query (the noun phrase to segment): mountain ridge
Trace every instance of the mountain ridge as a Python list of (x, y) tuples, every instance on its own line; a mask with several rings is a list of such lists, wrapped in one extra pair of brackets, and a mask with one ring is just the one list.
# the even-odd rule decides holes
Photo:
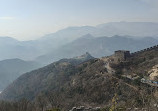
[[(150, 36), (156, 38), (158, 38), (158, 34), (157, 32), (158, 28), (158, 24), (157, 23), (143, 22), (113, 22), (115, 23), (110, 23), (102, 24), (102, 27), (104, 28), (96, 28), (100, 26), (91, 26), (71, 27), (67, 28), (57, 31), (57, 32), (46, 35), (36, 40), (24, 41), (16, 41), (16, 44), (14, 40), (9, 40), (10, 41), (9, 44), (6, 44), (6, 42), (0, 42), (0, 51), (1, 55), (0, 56), (0, 60), (14, 58), (19, 58), (25, 60), (32, 60), (38, 57), (39, 56), (46, 54), (63, 46), (64, 45), (68, 44), (73, 41), (89, 33), (95, 37), (105, 36), (110, 37), (116, 35), (123, 36), (130, 35), (128, 36), (143, 37)], [(151, 29), (155, 28), (154, 29), (154, 30)], [(8, 40), (4, 40), (7, 41), (9, 41)]]
[(5, 88), (22, 74), (25, 72), (27, 72), (37, 68), (41, 67), (41, 65), (39, 63), (31, 61), (26, 61), (19, 59), (15, 58), (17, 59), (9, 59), (0, 61), (0, 91), (1, 91)]
[(111, 55), (115, 50), (123, 49), (121, 50), (130, 50), (133, 52), (137, 51), (141, 49), (145, 48), (158, 44), (158, 39), (150, 38), (144, 38), (134, 39), (129, 36), (129, 37), (120, 36), (116, 35), (112, 37), (92, 37), (94, 36), (87, 34), (89, 35), (85, 35), (76, 40), (57, 49), (52, 51), (49, 53), (42, 56), (39, 56), (36, 60), (36, 61), (44, 63), (45, 62), (47, 64), (66, 57), (66, 58), (70, 58), (75, 56), (80, 55), (86, 52), (89, 52), (93, 55), (91, 56), (98, 57), (107, 56)]
[[(146, 83), (142, 83), (141, 80), (143, 77), (148, 76), (148, 70), (149, 70), (158, 63), (158, 48), (152, 50), (147, 50), (144, 52), (127, 58), (127, 61), (120, 61), (115, 63), (111, 62), (113, 57), (120, 57), (115, 54), (111, 56), (94, 59), (89, 60), (80, 64), (73, 64), (68, 61), (58, 61), (38, 70), (35, 70), (20, 77), (12, 84), (8, 88), (4, 90), (0, 96), (4, 99), (16, 100), (25, 97), (32, 100), (37, 99), (38, 95), (44, 98), (43, 100), (51, 101), (52, 97), (55, 102), (50, 103), (55, 106), (61, 106), (62, 110), (66, 110), (78, 105), (93, 106), (97, 107), (98, 106), (104, 107), (105, 105), (108, 106), (111, 102), (113, 97), (117, 94), (118, 100), (118, 105), (122, 106), (131, 107), (147, 107), (154, 108), (151, 104), (147, 104), (143, 102), (144, 99), (148, 101), (148, 96), (151, 96), (151, 103), (155, 104), (154, 98), (158, 98), (156, 95), (157, 91), (155, 87), (150, 85)], [(113, 68), (114, 72), (108, 70)], [(149, 91), (152, 90), (152, 92)]]

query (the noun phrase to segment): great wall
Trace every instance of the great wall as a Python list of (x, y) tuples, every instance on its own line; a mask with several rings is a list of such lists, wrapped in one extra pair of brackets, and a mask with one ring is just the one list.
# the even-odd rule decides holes
[[(122, 50), (115, 51), (115, 53), (113, 55), (101, 58), (101, 61), (102, 59), (105, 63), (105, 67), (110, 74), (113, 74), (115, 71), (110, 67), (110, 63), (115, 63), (124, 62), (128, 62), (128, 58), (135, 56), (139, 54), (147, 51), (156, 50), (158, 51), (158, 45), (155, 45), (155, 46), (144, 49), (133, 53), (130, 53), (130, 51)], [(99, 107), (92, 108), (90, 107), (86, 108), (85, 106), (81, 106), (79, 107), (74, 107), (70, 110), (68, 111), (99, 111), (102, 109)], [(158, 82), (156, 81), (147, 80), (143, 78), (141, 80), (142, 83), (150, 84), (149, 85), (158, 87)], [(132, 111), (130, 110), (138, 111), (136, 110), (143, 111), (148, 109), (140, 109), (136, 108), (132, 109), (133, 108), (127, 108), (127, 110)]]
[(107, 57), (109, 58), (111, 62), (117, 63), (121, 62), (125, 62), (130, 58), (132, 57), (140, 54), (147, 51), (156, 50), (158, 51), (158, 45), (155, 45), (155, 46), (141, 50), (133, 53), (129, 53), (131, 52), (126, 50), (122, 50), (114, 51), (116, 52), (112, 55)]
[(137, 54), (142, 53), (146, 51), (156, 50), (154, 49), (158, 50), (158, 45), (157, 45), (150, 47), (136, 52), (130, 54), (132, 55), (132, 56)]

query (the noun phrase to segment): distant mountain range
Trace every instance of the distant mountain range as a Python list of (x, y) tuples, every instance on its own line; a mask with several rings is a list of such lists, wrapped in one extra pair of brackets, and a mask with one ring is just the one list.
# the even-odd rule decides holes
[(58, 49), (64, 45), (65, 45), (72, 42), (77, 39), (87, 34), (91, 34), (92, 36), (97, 37), (105, 36), (110, 37), (115, 35), (124, 36), (135, 36), (135, 38), (144, 37), (149, 37), (157, 38), (158, 36), (158, 31), (157, 33), (158, 27), (158, 23), (144, 22), (110, 22), (112, 23), (108, 23), (95, 26), (91, 26), (73, 27), (69, 27), (65, 29), (61, 30), (51, 34), (46, 35), (43, 37), (39, 39), (30, 41), (18, 41), (14, 39), (7, 37), (0, 37), (0, 51), (1, 55), (0, 56), (0, 60), (16, 58), (19, 58), (25, 60), (32, 60), (38, 57), (39, 56), (44, 55), (48, 53), (52, 52)]
[(83, 36), (76, 40), (60, 47), (55, 50), (53, 50), (49, 53), (45, 55), (41, 56), (36, 59), (38, 62), (47, 64), (58, 60), (64, 58), (70, 58), (75, 56), (80, 55), (86, 52), (89, 52), (92, 56), (97, 57), (109, 56), (109, 55), (113, 54), (114, 51), (119, 50), (129, 50), (132, 52), (138, 51), (138, 50), (153, 46), (158, 44), (158, 39), (152, 38), (151, 37), (139, 38), (136, 39), (129, 36), (122, 36), (104, 37), (93, 37), (92, 35), (88, 34), (84, 36)]
[[(129, 50), (133, 52), (142, 49), (158, 44), (158, 31), (157, 33), (158, 27), (158, 23), (142, 22), (115, 22), (109, 23), (99, 25), (94, 27), (90, 26), (74, 27), (69, 27), (51, 34), (46, 35), (43, 37), (36, 40), (26, 41), (19, 41), (10, 37), (0, 37), (0, 60), (6, 60), (4, 61), (0, 61), (0, 91), (5, 88), (8, 84), (18, 77), (23, 73), (31, 70), (48, 64), (61, 59), (66, 58), (72, 58), (76, 56), (81, 55), (87, 52), (89, 52), (92, 56), (97, 57), (107, 56), (112, 55), (113, 51), (122, 49)], [(13, 59), (17, 57), (19, 59)], [(31, 61), (33, 62), (26, 62)]]
[(18, 77), (24, 73), (25, 73), (40, 67), (41, 65), (35, 62), (31, 61), (25, 61), (18, 59), (9, 59), (1, 61), (0, 62), (0, 91), (1, 91), (5, 88)]
[(0, 60), (8, 59), (21, 58), (30, 60), (31, 59), (39, 55), (39, 53), (36, 47), (33, 46), (35, 45), (30, 42), (32, 41), (27, 42), (19, 41), (10, 37), (0, 37)]

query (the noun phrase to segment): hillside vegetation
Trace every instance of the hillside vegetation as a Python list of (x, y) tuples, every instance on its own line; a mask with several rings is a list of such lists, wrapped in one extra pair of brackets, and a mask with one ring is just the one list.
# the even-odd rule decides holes
[[(126, 110), (128, 108), (141, 108), (139, 109), (145, 108), (150, 111), (156, 111), (156, 106), (154, 106), (158, 104), (158, 92), (157, 87), (141, 82), (141, 78), (145, 77), (149, 77), (149, 71), (154, 66), (158, 64), (158, 49), (149, 51), (139, 53), (131, 57), (125, 62), (115, 63), (111, 63), (108, 60), (109, 57), (105, 57), (98, 59), (90, 58), (90, 60), (86, 59), (86, 61), (79, 62), (75, 62), (77, 58), (69, 59), (61, 60), (39, 69), (25, 74), (20, 77), (4, 90), (1, 95), (0, 94), (1, 99), (8, 100), (19, 100), (25, 98), (31, 101), (32, 105), (38, 109), (35, 110), (41, 111), (45, 109), (54, 108), (59, 108), (64, 111), (70, 109), (75, 106), (97, 107), (98, 106), (102, 108), (110, 108), (114, 105), (115, 108), (120, 107)], [(114, 72), (110, 73), (109, 69), (114, 70)], [(107, 66), (108, 61), (110, 65), (108, 68)], [(34, 111), (33, 110), (25, 110), (28, 111)], [(116, 101), (116, 104), (113, 102)], [(131, 78), (128, 77), (131, 76)], [(79, 58), (83, 57), (78, 57)]]

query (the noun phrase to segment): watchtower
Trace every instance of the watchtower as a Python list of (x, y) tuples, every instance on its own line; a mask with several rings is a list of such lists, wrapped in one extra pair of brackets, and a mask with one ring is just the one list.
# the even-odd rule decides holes
[(128, 57), (129, 59), (130, 55), (130, 51), (122, 50), (117, 50), (119, 51), (115, 51), (114, 57), (115, 55), (115, 61), (118, 62), (126, 61)]

